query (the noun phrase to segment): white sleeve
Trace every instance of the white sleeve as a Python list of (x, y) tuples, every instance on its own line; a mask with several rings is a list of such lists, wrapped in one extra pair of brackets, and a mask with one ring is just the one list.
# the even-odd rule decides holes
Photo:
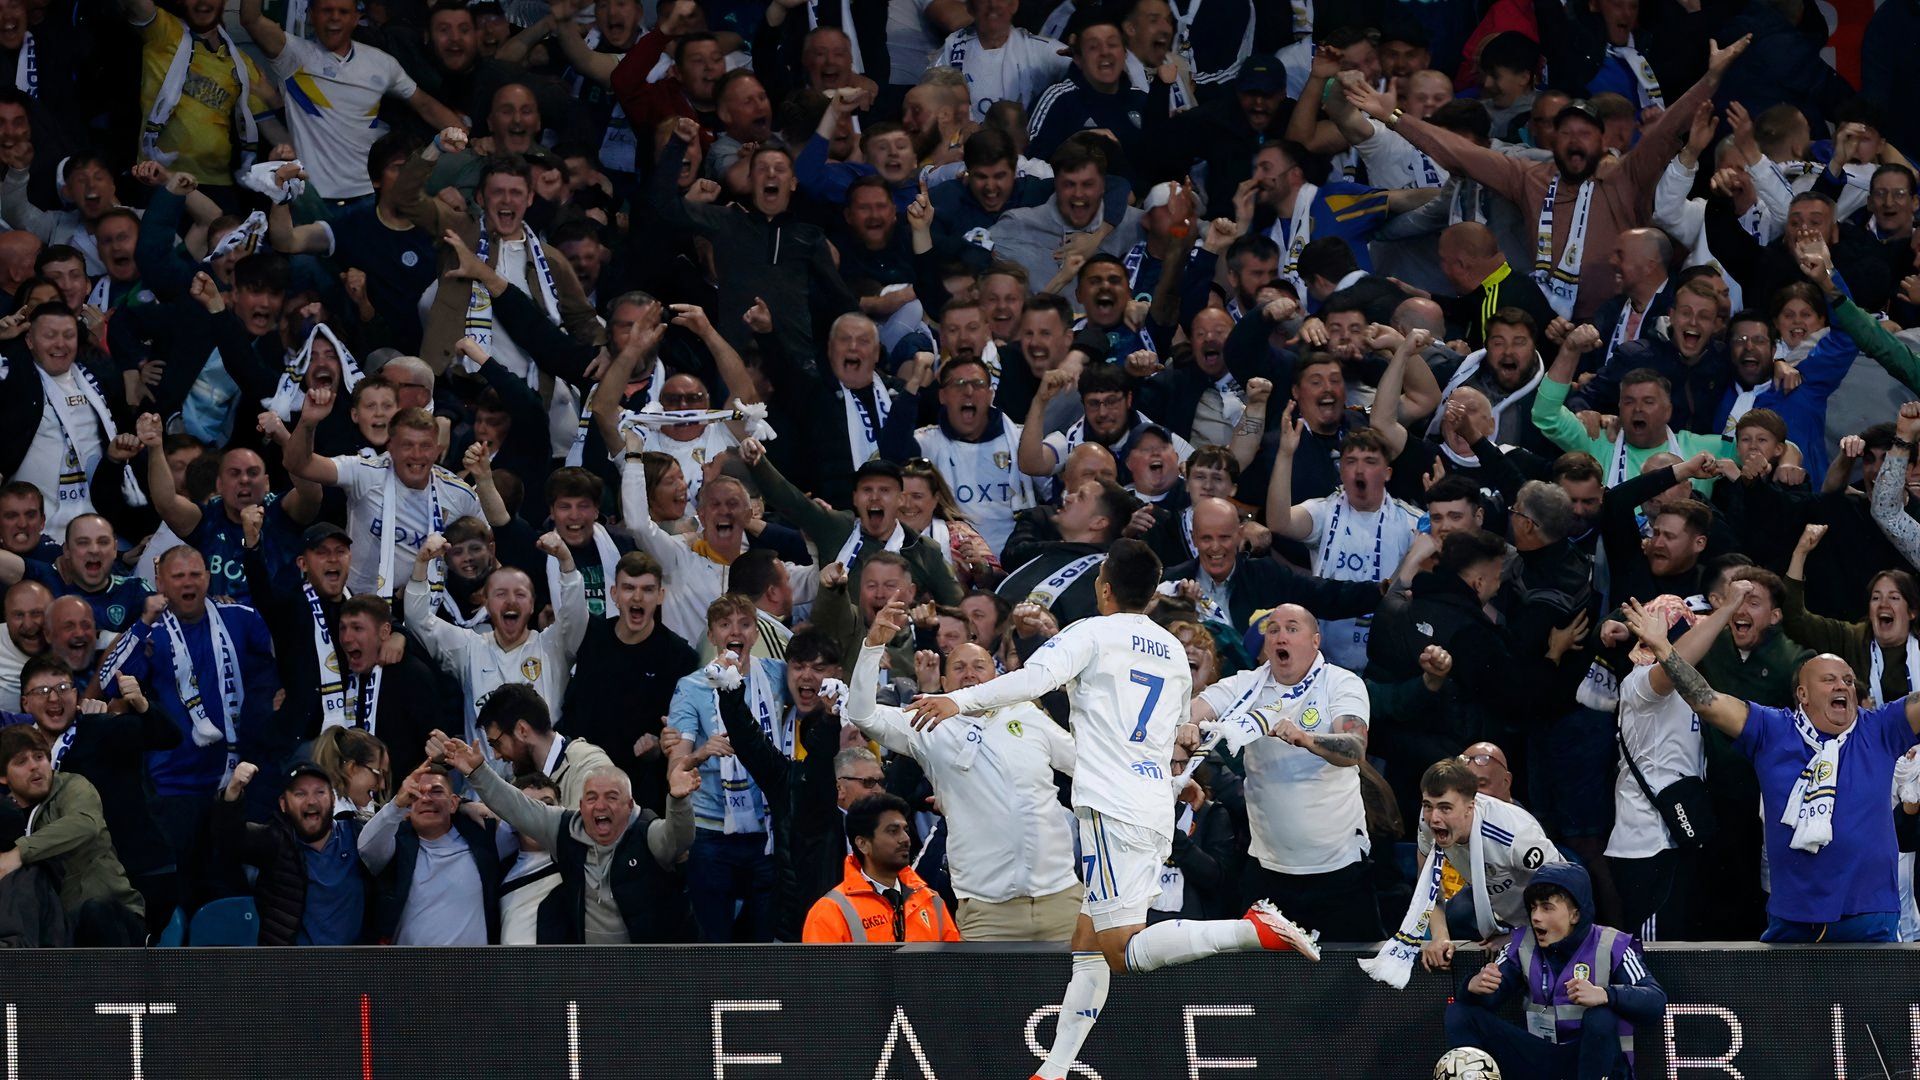
[(554, 598), (555, 621), (547, 632), (555, 633), (561, 652), (560, 660), (570, 668), (584, 640), (591, 618), (584, 592), (584, 577), (576, 566), (572, 571), (560, 575), (558, 596)]
[(1053, 453), (1052, 475), (1058, 475), (1063, 469), (1065, 460), (1068, 454), (1067, 440), (1064, 432), (1054, 432), (1046, 435), (1043, 440), (1044, 445)]
[(1747, 168), (1758, 200), (1771, 220), (1783, 222), (1787, 219), (1787, 210), (1794, 193), (1771, 161), (1764, 159)]
[(387, 70), (383, 73), (387, 84), (387, 94), (403, 99), (410, 99), (418, 90), (418, 86), (392, 54), (385, 54)]
[(374, 490), (376, 479), (384, 479), (385, 470), (371, 465), (365, 460), (356, 455), (338, 455), (330, 458), (336, 469), (337, 486), (350, 500), (364, 497)]
[(1077, 760), (1076, 746), (1071, 735), (1042, 710), (1035, 706), (1026, 722), (1041, 732), (1047, 744), (1051, 763), (1055, 770), (1071, 776), (1075, 771)]
[(1365, 723), (1370, 723), (1370, 700), (1363, 679), (1350, 673), (1344, 673), (1345, 677), (1334, 681), (1329, 687), (1328, 709), (1332, 717), (1353, 716)]
[(1207, 704), (1214, 712), (1216, 717), (1223, 716), (1246, 690), (1251, 681), (1260, 677), (1258, 669), (1249, 669), (1214, 683), (1195, 696), (1195, 700)]
[(464, 669), (467, 644), (474, 632), (439, 619), (435, 612), (430, 583), (409, 579), (403, 594), (403, 606), (407, 628), (417, 637), (428, 654), (449, 673), (459, 678)]
[[(1530, 874), (1541, 866), (1566, 861), (1531, 814), (1522, 811), (1517, 817), (1514, 830), (1515, 840), (1512, 850), (1516, 869)], [(1533, 854), (1536, 850), (1541, 854), (1536, 858)]]
[(1099, 654), (1099, 644), (1090, 619), (1068, 627), (1041, 646), (1020, 669), (948, 695), (964, 714), (1034, 700), (1064, 685), (1079, 675)]
[(863, 644), (851, 675), (847, 698), (842, 707), (842, 716), (857, 727), (865, 735), (895, 753), (914, 755), (912, 740), (913, 731), (898, 708), (876, 704), (879, 665), (886, 648)]
[(621, 505), (623, 522), (639, 548), (660, 563), (671, 584), (681, 579), (685, 560), (691, 556), (690, 550), (652, 521), (648, 507), (644, 467), (639, 461), (624, 460), (621, 471)]
[(1317, 497), (1295, 504), (1309, 512), (1313, 527), (1311, 533), (1300, 542), (1310, 547), (1316, 547), (1324, 537), (1330, 515), (1330, 500), (1325, 497)]
[[(1653, 224), (1671, 234), (1676, 233), (1683, 220), (1683, 214), (1698, 168), (1686, 166), (1676, 157), (1667, 164), (1656, 184), (1653, 207)], [(1689, 247), (1690, 242), (1681, 241)]]
[(284, 44), (279, 54), (268, 59), (269, 66), (275, 74), (283, 79), (291, 78), (304, 67), (309, 57), (307, 40), (288, 33), (284, 38)]
[(1850, 164), (1843, 169), (1845, 179), (1841, 193), (1836, 202), (1836, 218), (1844, 222), (1865, 207), (1870, 189), (1871, 168), (1863, 164)]

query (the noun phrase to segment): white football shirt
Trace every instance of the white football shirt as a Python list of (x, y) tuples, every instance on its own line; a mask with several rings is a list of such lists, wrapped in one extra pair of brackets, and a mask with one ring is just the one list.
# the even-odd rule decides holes
[(970, 715), (1032, 699), (1069, 684), (1070, 724), (1076, 749), (1073, 804), (1172, 837), (1174, 816), (1169, 773), (1176, 729), (1187, 720), (1192, 679), (1182, 643), (1144, 614), (1120, 613), (1083, 619), (1069, 625), (1039, 648), (1021, 669), (949, 695), (962, 712)]

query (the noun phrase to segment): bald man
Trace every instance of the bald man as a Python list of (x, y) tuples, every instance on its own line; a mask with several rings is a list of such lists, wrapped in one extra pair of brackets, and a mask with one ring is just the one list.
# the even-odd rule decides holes
[[(952, 883), (959, 902), (956, 918), (965, 941), (1069, 941), (1074, 933), (1083, 891), (1075, 875), (1071, 815), (1061, 806), (1052, 774), (1074, 770), (1073, 739), (1031, 701), (996, 710), (990, 719), (963, 716), (924, 731), (916, 728), (901, 709), (876, 703), (880, 661), (893, 637), (908, 625), (905, 605), (895, 601), (876, 616), (855, 664), (842, 714), (868, 737), (921, 763), (945, 816)], [(940, 688), (949, 693), (993, 679), (996, 670), (990, 652), (970, 642), (948, 652)]]
[(1470, 744), (1459, 757), (1474, 774), (1477, 780), (1479, 791), (1503, 802), (1512, 803), (1512, 775), (1505, 752), (1493, 742), (1483, 741)]
[(1222, 498), (1204, 497), (1194, 501), (1187, 524), (1198, 558), (1169, 568), (1163, 576), (1162, 593), (1186, 596), (1200, 603), (1204, 613), (1233, 625), (1236, 633), (1249, 626), (1255, 612), (1285, 604), (1298, 604), (1331, 618), (1359, 618), (1373, 613), (1380, 599), (1380, 587), (1374, 582), (1333, 581), (1303, 573), (1274, 559), (1241, 557), (1244, 539), (1241, 514), (1235, 506)]
[[(1043, 552), (1042, 545), (1059, 541), (1063, 538), (1054, 520), (1058, 506), (1039, 506), (1019, 511), (1015, 514), (1013, 528), (1000, 555), (1002, 567), (1017, 568)], [(1118, 461), (1106, 446), (1086, 441), (1069, 452), (1055, 492), (1078, 491), (1088, 480), (1105, 480), (1118, 482)], [(1152, 527), (1151, 515), (1149, 511), (1143, 518), (1142, 529)]]
[(1191, 723), (1219, 735), (1230, 749), (1245, 751), (1247, 803), (1252, 841), (1242, 878), (1244, 896), (1283, 896), (1301, 926), (1320, 933), (1323, 941), (1372, 942), (1384, 937), (1366, 857), (1370, 849), (1359, 772), (1366, 750), (1371, 705), (1361, 677), (1329, 663), (1322, 654), (1319, 621), (1302, 605), (1284, 604), (1267, 613), (1257, 626), (1264, 636), (1259, 666), (1216, 683), (1193, 698)]
[(1453, 332), (1448, 337), (1463, 340), (1472, 351), (1486, 346), (1487, 320), (1502, 308), (1518, 308), (1532, 316), (1537, 326), (1544, 329), (1555, 316), (1545, 296), (1527, 273), (1516, 270), (1504, 256), (1492, 231), (1483, 223), (1463, 221), (1443, 230), (1437, 244), (1437, 259), (1440, 269), (1454, 289), (1456, 296), (1439, 298)]
[(1605, 357), (1610, 358), (1621, 343), (1665, 336), (1654, 332), (1661, 319), (1669, 314), (1676, 301), (1675, 289), (1670, 274), (1675, 247), (1666, 233), (1656, 228), (1642, 227), (1622, 231), (1608, 260), (1617, 278), (1617, 295), (1608, 300), (1596, 311), (1592, 323), (1601, 331)]
[(4, 602), (5, 634), (0, 636), (0, 711), (20, 712), (20, 675), (23, 666), (29, 658), (43, 654), (47, 648), (46, 626), (49, 606), (54, 599), (50, 588), (37, 581), (21, 580), (6, 590)]
[(34, 262), (42, 248), (42, 243), (34, 233), (24, 228), (0, 233), (0, 291), (11, 301), (24, 281), (34, 276)]

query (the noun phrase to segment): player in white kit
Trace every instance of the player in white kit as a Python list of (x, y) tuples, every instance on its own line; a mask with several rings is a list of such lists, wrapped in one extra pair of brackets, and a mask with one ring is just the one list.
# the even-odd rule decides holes
[(1309, 936), (1265, 901), (1254, 904), (1242, 919), (1203, 921), (1173, 920), (1146, 927), (1146, 915), (1158, 889), (1159, 871), (1170, 853), (1175, 814), (1169, 774), (1177, 729), (1187, 720), (1192, 681), (1182, 643), (1144, 614), (1160, 581), (1161, 563), (1144, 543), (1124, 538), (1113, 545), (1095, 583), (1100, 616), (1073, 622), (1036, 651), (1021, 669), (947, 695), (921, 696), (908, 707), (917, 727), (1034, 699), (1068, 684), (1076, 760), (1072, 799), (1079, 832), (1086, 897), (1073, 939), (1073, 973), (1064, 996), (1055, 1041), (1034, 1080), (1063, 1080), (1104, 1004), (1112, 971), (1144, 972), (1224, 952), (1294, 949), (1317, 961), (1319, 951)]

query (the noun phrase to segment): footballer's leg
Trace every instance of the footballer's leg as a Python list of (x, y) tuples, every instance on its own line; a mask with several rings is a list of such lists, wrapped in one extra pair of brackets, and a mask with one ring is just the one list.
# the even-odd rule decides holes
[(1088, 808), (1076, 809), (1088, 895), (1073, 940), (1073, 973), (1063, 1000), (1054, 1043), (1034, 1080), (1063, 1080), (1106, 1001), (1111, 972), (1146, 972), (1226, 952), (1293, 949), (1317, 961), (1319, 952), (1311, 937), (1264, 901), (1255, 905), (1243, 918), (1232, 920), (1175, 920), (1146, 926), (1146, 913), (1158, 888), (1159, 870), (1170, 853), (1171, 839), (1140, 827), (1109, 819)]

